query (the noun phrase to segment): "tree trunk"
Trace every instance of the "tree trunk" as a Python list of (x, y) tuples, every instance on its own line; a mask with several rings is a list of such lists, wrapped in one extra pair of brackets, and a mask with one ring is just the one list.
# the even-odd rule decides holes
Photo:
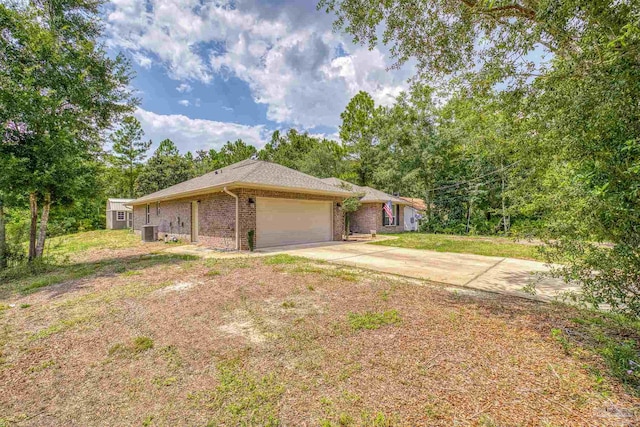
[(2, 200), (0, 198), (0, 270), (1, 270), (7, 267), (7, 256), (6, 233), (5, 226), (4, 209), (4, 205)]
[(467, 235), (470, 231), (470, 221), (472, 213), (473, 195), (471, 188), (469, 189), (470, 193), (468, 203), (467, 221), (466, 228)]
[(501, 190), (502, 208), (502, 215), (503, 229), (505, 234), (508, 234), (509, 228), (508, 220), (507, 218), (506, 211), (506, 207), (505, 192), (506, 182), (504, 172), (504, 165), (502, 162), (501, 166), (502, 170), (501, 178), (502, 184)]
[(35, 192), (31, 192), (29, 196), (30, 208), (30, 221), (29, 244), (29, 249), (28, 258), (29, 262), (33, 261), (36, 257), (36, 242), (37, 220), (38, 213), (37, 206), (37, 198)]
[(48, 191), (45, 195), (44, 205), (40, 222), (40, 226), (39, 233), (37, 241), (36, 250), (36, 257), (42, 257), (44, 250), (44, 246), (46, 237), (46, 233), (48, 222), (51, 203), (51, 196)]

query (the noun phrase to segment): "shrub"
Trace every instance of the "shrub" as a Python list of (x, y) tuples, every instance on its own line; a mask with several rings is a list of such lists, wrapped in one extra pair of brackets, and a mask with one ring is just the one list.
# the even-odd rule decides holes
[(254, 244), (255, 230), (252, 229), (248, 231), (248, 241), (249, 249), (252, 253), (254, 250)]
[(640, 316), (640, 295), (637, 291), (640, 280), (640, 247), (634, 244), (620, 243), (612, 247), (602, 246), (587, 242), (568, 239), (550, 243), (545, 252), (549, 261), (557, 263), (567, 259), (567, 264), (553, 270), (554, 274), (569, 282), (576, 282), (581, 284), (581, 295), (577, 296), (582, 301), (597, 308), (602, 305), (608, 305), (612, 311), (625, 314), (634, 317)]

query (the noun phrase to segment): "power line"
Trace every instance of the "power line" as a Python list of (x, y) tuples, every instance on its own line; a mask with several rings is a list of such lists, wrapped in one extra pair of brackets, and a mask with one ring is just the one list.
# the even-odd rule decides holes
[(454, 184), (428, 189), (425, 191), (435, 191), (458, 187), (462, 185), (472, 183), (484, 177), (491, 176), (510, 168), (514, 166), (520, 162), (520, 160), (509, 165), (505, 166), (501, 168), (485, 174), (479, 176), (466, 181), (459, 182)]

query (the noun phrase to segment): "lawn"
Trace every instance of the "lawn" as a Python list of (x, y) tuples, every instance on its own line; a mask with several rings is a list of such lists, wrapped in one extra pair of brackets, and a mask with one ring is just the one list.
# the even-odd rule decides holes
[(396, 238), (377, 241), (371, 244), (416, 249), (431, 250), (441, 252), (466, 253), (489, 256), (504, 257), (544, 261), (544, 257), (539, 251), (537, 245), (526, 241), (517, 242), (512, 239), (498, 237), (478, 236), (458, 236), (439, 234), (413, 233), (401, 233), (388, 235)]
[[(3, 283), (6, 297), (0, 301), (0, 425), (243, 425), (400, 426), (593, 425), (606, 426), (633, 425), (640, 420), (636, 409), (640, 401), (633, 388), (640, 386), (640, 375), (623, 363), (637, 358), (639, 326), (623, 319), (563, 306), (465, 290), (446, 289), (432, 284), (376, 274), (285, 255), (206, 260), (162, 254), (163, 244), (141, 245), (133, 240), (129, 246), (104, 251), (98, 244), (80, 252), (65, 266), (116, 262), (121, 268), (99, 268), (85, 275), (24, 292), (12, 280)], [(67, 241), (85, 240), (80, 235)]]

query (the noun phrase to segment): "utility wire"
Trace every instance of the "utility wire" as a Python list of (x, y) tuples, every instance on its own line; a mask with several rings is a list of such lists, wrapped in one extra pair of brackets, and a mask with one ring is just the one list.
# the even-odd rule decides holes
[(454, 184), (444, 186), (428, 189), (425, 191), (436, 191), (445, 189), (454, 188), (458, 187), (462, 185), (472, 183), (484, 177), (491, 176), (508, 169), (514, 166), (520, 162), (520, 160), (509, 165), (505, 166), (501, 168), (485, 174), (479, 176), (466, 181), (459, 182)]

